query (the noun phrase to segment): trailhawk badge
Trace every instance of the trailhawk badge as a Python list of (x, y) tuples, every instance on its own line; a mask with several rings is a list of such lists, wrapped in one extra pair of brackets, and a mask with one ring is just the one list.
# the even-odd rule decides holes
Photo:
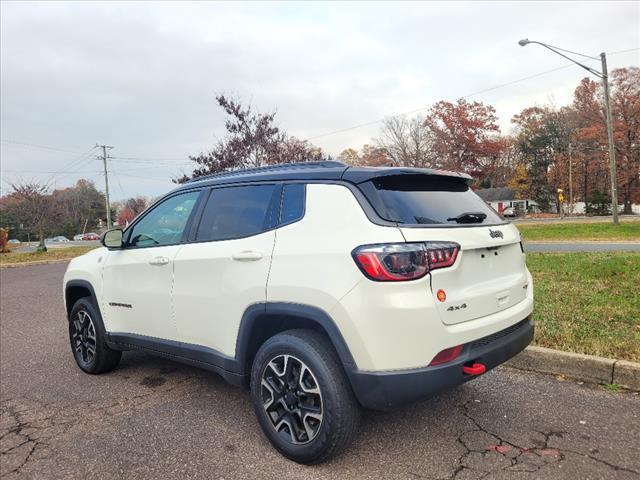
[(503, 238), (503, 234), (501, 231), (497, 230), (493, 230), (489, 229), (489, 233), (492, 239), (493, 238)]

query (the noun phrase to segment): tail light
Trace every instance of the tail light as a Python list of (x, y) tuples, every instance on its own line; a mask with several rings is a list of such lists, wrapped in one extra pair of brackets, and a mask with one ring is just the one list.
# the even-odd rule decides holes
[(424, 276), (431, 270), (448, 267), (454, 264), (460, 248), (458, 244), (451, 242), (424, 242), (418, 243), (381, 244), (358, 247), (351, 253), (357, 265), (368, 278), (377, 281), (402, 281), (418, 279)]

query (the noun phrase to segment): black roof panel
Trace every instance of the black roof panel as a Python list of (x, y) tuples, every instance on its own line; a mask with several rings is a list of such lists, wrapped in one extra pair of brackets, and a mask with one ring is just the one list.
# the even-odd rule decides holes
[(377, 177), (396, 175), (440, 175), (462, 179), (468, 182), (472, 178), (465, 174), (439, 170), (398, 167), (353, 167), (338, 161), (324, 161), (320, 162), (308, 162), (277, 164), (261, 167), (217, 173), (200, 177), (190, 180), (175, 190), (179, 190), (203, 186), (212, 186), (236, 183), (274, 181), (299, 180), (318, 180), (335, 181), (344, 180), (356, 184), (370, 180)]

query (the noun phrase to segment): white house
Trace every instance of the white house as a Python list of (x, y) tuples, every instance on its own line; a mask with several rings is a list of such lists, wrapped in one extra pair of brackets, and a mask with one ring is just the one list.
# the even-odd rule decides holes
[(505, 208), (511, 207), (522, 212), (537, 211), (537, 203), (530, 199), (515, 199), (516, 195), (514, 190), (508, 187), (500, 187), (496, 188), (478, 189), (475, 193), (477, 194), (487, 203), (491, 205), (498, 213), (502, 214)]

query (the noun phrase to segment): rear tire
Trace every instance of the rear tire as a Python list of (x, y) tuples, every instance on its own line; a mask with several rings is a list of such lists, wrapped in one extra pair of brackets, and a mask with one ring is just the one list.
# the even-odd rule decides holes
[(89, 374), (99, 374), (113, 370), (120, 362), (122, 352), (111, 349), (105, 344), (105, 334), (101, 317), (98, 310), (94, 305), (89, 296), (78, 300), (74, 305), (69, 315), (69, 337), (72, 351), (75, 360), (80, 369)]
[(270, 338), (261, 346), (253, 362), (251, 376), (251, 397), (258, 420), (263, 431), (274, 447), (285, 456), (299, 463), (316, 464), (327, 460), (347, 447), (356, 433), (360, 410), (347, 378), (332, 345), (325, 336), (311, 330), (290, 330)]

